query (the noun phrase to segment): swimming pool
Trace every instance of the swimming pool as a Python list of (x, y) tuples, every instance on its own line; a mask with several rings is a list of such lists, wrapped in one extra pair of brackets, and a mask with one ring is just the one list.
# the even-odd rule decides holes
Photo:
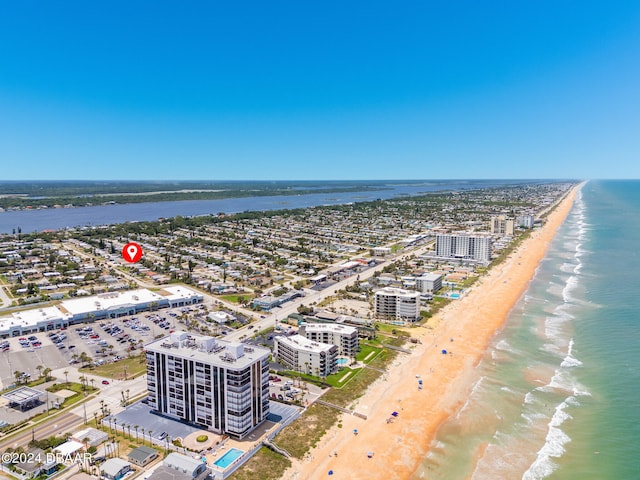
[(243, 451), (235, 448), (232, 448), (216, 461), (213, 464), (219, 467), (225, 469), (231, 465), (234, 461), (241, 457), (244, 453)]
[(348, 361), (348, 359), (346, 358), (338, 358), (336, 361), (339, 366), (343, 366), (347, 365)]

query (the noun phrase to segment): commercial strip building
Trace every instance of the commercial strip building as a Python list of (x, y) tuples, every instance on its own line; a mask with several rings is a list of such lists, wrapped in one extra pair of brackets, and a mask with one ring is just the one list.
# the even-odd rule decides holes
[(359, 342), (358, 329), (352, 326), (336, 324), (316, 323), (308, 323), (300, 327), (299, 334), (313, 342), (334, 345), (338, 348), (338, 355), (354, 358), (359, 350)]
[(0, 338), (9, 337), (63, 328), (79, 323), (136, 314), (143, 311), (156, 310), (160, 308), (172, 308), (195, 304), (202, 302), (204, 298), (202, 294), (186, 286), (164, 286), (160, 291), (155, 292), (145, 289), (113, 292), (61, 301), (58, 305), (18, 311), (9, 316), (0, 317)]
[(300, 290), (293, 290), (282, 295), (277, 297), (271, 296), (266, 296), (255, 298), (252, 303), (253, 307), (259, 308), (265, 311), (268, 311), (283, 304), (296, 298), (304, 296), (304, 292)]
[(375, 292), (375, 316), (379, 318), (409, 321), (414, 321), (420, 318), (420, 293), (416, 291), (410, 291), (398, 288), (390, 287), (385, 287)]
[(208, 336), (194, 335), (178, 331), (165, 338), (146, 345), (148, 403), (154, 410), (163, 415), (195, 424), (216, 433), (242, 438), (266, 419), (269, 412), (269, 349), (216, 339)]
[(435, 256), (448, 260), (462, 260), (486, 263), (490, 262), (491, 258), (491, 237), (487, 235), (461, 233), (459, 234), (438, 234), (436, 237), (436, 247)]
[(294, 335), (292, 336), (278, 336), (274, 338), (274, 358), (287, 368), (304, 373), (321, 377), (325, 377), (337, 371), (337, 366), (338, 346), (320, 343), (308, 339), (300, 335)]

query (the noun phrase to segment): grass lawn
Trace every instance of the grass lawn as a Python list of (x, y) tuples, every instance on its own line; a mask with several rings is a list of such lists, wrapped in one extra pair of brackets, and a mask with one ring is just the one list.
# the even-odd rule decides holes
[(249, 301), (253, 299), (254, 297), (253, 295), (239, 294), (233, 294), (229, 295), (223, 295), (218, 297), (228, 302), (239, 304), (244, 300)]
[(290, 460), (275, 452), (263, 446), (251, 459), (240, 468), (229, 478), (233, 480), (277, 480), (281, 478), (285, 471), (291, 464)]
[[(356, 360), (361, 361), (368, 363), (375, 358), (382, 349), (371, 345), (368, 345), (363, 342), (360, 345), (360, 352), (356, 355)], [(365, 361), (371, 352), (377, 352), (370, 357)]]
[(341, 413), (335, 409), (316, 404), (313, 404), (305, 413), (286, 428), (275, 437), (274, 443), (287, 451), (294, 457), (301, 459), (304, 455), (311, 447), (315, 447), (324, 434), (331, 428), (338, 418)]
[[(333, 387), (338, 388), (342, 388), (350, 382), (354, 376), (355, 376), (363, 369), (359, 368), (354, 369), (348, 368), (343, 368), (336, 373), (326, 377), (326, 383), (330, 384)], [(350, 374), (350, 378), (342, 382), (339, 380)]]
[(115, 362), (95, 367), (84, 367), (80, 368), (80, 371), (109, 378), (124, 379), (126, 369), (126, 378), (134, 378), (146, 373), (146, 361), (144, 355), (141, 354), (130, 358), (126, 358)]

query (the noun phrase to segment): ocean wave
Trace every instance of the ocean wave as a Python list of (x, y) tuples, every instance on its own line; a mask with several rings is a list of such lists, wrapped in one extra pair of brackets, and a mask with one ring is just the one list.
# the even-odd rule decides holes
[(536, 390), (548, 393), (561, 392), (566, 392), (576, 396), (591, 396), (591, 393), (572, 376), (568, 369), (560, 368), (555, 371), (555, 373), (547, 385), (541, 387), (537, 387)]
[(516, 353), (515, 351), (510, 345), (507, 340), (503, 339), (497, 343), (495, 347), (497, 350), (506, 351), (512, 353)]
[(575, 298), (572, 294), (579, 286), (579, 280), (577, 276), (573, 275), (566, 280), (565, 286), (562, 291), (562, 297), (565, 303), (579, 303), (579, 299)]
[(521, 418), (523, 418), (529, 426), (530, 426), (536, 423), (539, 423), (540, 420), (547, 418), (547, 416), (541, 413), (537, 412), (526, 412), (521, 413)]
[(564, 411), (570, 404), (566, 402), (570, 397), (558, 405), (553, 416), (548, 424), (548, 430), (544, 444), (537, 454), (537, 457), (524, 474), (522, 480), (539, 480), (549, 476), (554, 472), (557, 466), (551, 459), (561, 457), (566, 451), (564, 447), (571, 439), (560, 427), (566, 420), (572, 418), (568, 413)]
[(563, 360), (560, 366), (564, 368), (570, 368), (582, 366), (584, 364), (580, 360), (576, 359), (573, 355), (573, 351), (574, 341), (572, 337), (569, 342), (567, 354)]

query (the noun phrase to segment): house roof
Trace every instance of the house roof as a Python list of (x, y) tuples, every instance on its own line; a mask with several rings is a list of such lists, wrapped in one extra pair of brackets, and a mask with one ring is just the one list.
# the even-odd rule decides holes
[(125, 467), (132, 465), (128, 462), (119, 458), (112, 458), (105, 461), (100, 467), (101, 472), (109, 476), (114, 477)]
[(134, 449), (128, 454), (128, 458), (137, 462), (143, 462), (150, 457), (157, 456), (158, 454), (157, 450), (150, 447), (145, 446), (141, 446)]

